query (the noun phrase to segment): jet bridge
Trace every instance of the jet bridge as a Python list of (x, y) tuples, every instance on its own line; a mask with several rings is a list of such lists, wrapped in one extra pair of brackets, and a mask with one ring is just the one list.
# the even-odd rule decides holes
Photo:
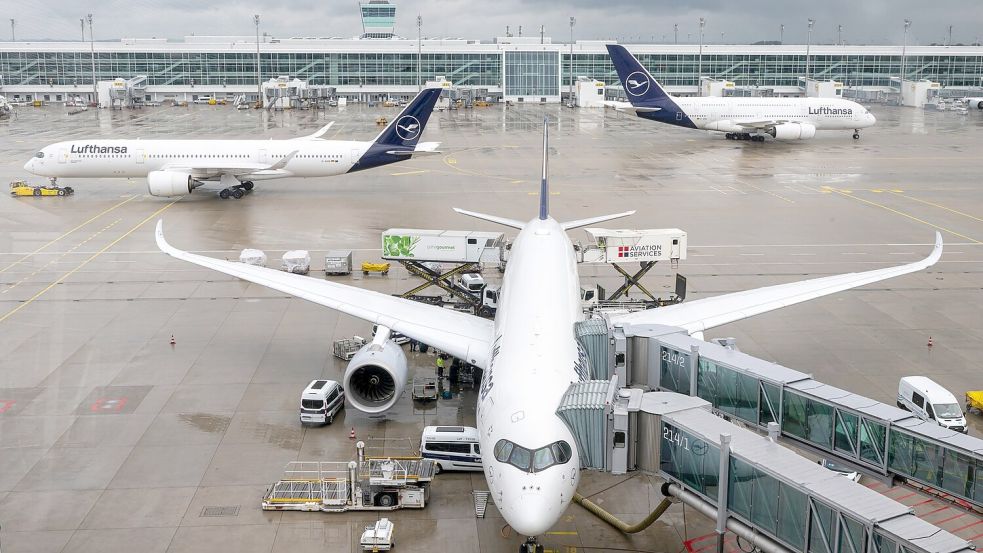
[(609, 381), (589, 381), (572, 384), (557, 411), (577, 439), (582, 467), (621, 473), (628, 469), (658, 474), (668, 482), (663, 491), (717, 520), (718, 550), (728, 529), (766, 553), (969, 553), (973, 545), (917, 517), (910, 508), (804, 458), (775, 442), (779, 428), (773, 421), (769, 437), (725, 421), (706, 399), (670, 392), (644, 392), (640, 388), (618, 390), (616, 375)]
[(634, 389), (670, 391), (704, 399), (719, 416), (764, 433), (774, 424), (781, 437), (819, 455), (888, 478), (916, 483), (983, 508), (983, 440), (914, 417), (910, 412), (817, 381), (808, 374), (765, 361), (724, 346), (689, 336), (683, 329), (658, 325), (637, 325), (615, 326), (594, 319), (578, 323), (575, 334), (591, 361), (595, 374), (611, 375)]

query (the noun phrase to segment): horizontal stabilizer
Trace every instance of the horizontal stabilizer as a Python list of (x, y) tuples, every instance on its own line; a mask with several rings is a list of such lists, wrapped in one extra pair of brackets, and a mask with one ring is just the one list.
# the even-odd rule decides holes
[(526, 225), (522, 222), (517, 220), (480, 213), (457, 208), (453, 208), (455, 212), (468, 216), (506, 226), (518, 229), (522, 229)]
[(414, 156), (412, 155), (420, 156), (440, 154), (444, 153), (436, 149), (440, 144), (440, 142), (424, 142), (416, 145), (415, 149), (411, 150), (390, 150), (386, 151), (387, 154), (399, 156)]
[(620, 213), (605, 215), (566, 222), (561, 223), (561, 227), (565, 230), (570, 230), (611, 220), (626, 217), (634, 214), (637, 212), (634, 210)]

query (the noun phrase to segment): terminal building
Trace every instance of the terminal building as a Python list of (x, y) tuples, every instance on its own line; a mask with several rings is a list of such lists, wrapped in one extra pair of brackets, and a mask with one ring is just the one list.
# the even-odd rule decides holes
[[(498, 37), (489, 41), (448, 38), (403, 39), (396, 34), (396, 5), (388, 0), (368, 0), (358, 3), (363, 32), (356, 38), (319, 37), (189, 36), (180, 41), (157, 38), (124, 38), (117, 41), (81, 42), (0, 42), (0, 93), (15, 101), (94, 101), (98, 82), (140, 78), (145, 101), (193, 101), (200, 97), (256, 100), (258, 83), (280, 78), (298, 79), (312, 86), (333, 87), (338, 95), (357, 102), (410, 97), (425, 83), (443, 75), (456, 88), (472, 89), (475, 94), (515, 102), (556, 103), (570, 97), (578, 76), (600, 84), (611, 98), (624, 95), (604, 45), (613, 41), (593, 40), (561, 44), (544, 35)], [(809, 45), (633, 44), (628, 47), (670, 92), (687, 96), (700, 93), (702, 82), (722, 83), (726, 94), (767, 96), (808, 94), (825, 82), (854, 97), (889, 100), (915, 84), (924, 89), (949, 90), (961, 96), (983, 87), (983, 48), (979, 46), (908, 46), (904, 51), (900, 45)], [(905, 86), (901, 87), (902, 66), (905, 70)]]

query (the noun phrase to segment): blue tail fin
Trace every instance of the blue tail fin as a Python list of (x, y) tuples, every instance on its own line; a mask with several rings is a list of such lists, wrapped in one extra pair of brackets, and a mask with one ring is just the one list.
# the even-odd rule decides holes
[(635, 113), (640, 117), (683, 127), (696, 128), (695, 124), (673, 99), (631, 53), (621, 45), (607, 44), (607, 49), (630, 103), (636, 108)]
[(671, 98), (654, 78), (628, 50), (621, 45), (609, 44), (606, 45), (608, 52), (631, 104), (637, 106), (658, 106)]
[(428, 88), (423, 90), (386, 126), (348, 171), (354, 172), (409, 159), (423, 133), (425, 127), (436, 103), (442, 92), (443, 88)]
[(543, 155), (542, 174), (540, 195), (539, 220), (546, 220), (549, 216), (549, 196), (548, 173), (548, 126), (549, 122), (548, 117), (544, 117), (543, 147)]
[(390, 146), (414, 147), (421, 136), (436, 102), (442, 92), (443, 88), (429, 88), (421, 91), (385, 129), (376, 137), (375, 143)]

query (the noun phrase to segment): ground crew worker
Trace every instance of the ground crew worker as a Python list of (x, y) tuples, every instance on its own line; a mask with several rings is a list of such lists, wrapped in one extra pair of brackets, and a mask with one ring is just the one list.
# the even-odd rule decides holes
[(439, 354), (436, 360), (437, 376), (442, 379), (444, 370), (445, 362), (445, 354)]

